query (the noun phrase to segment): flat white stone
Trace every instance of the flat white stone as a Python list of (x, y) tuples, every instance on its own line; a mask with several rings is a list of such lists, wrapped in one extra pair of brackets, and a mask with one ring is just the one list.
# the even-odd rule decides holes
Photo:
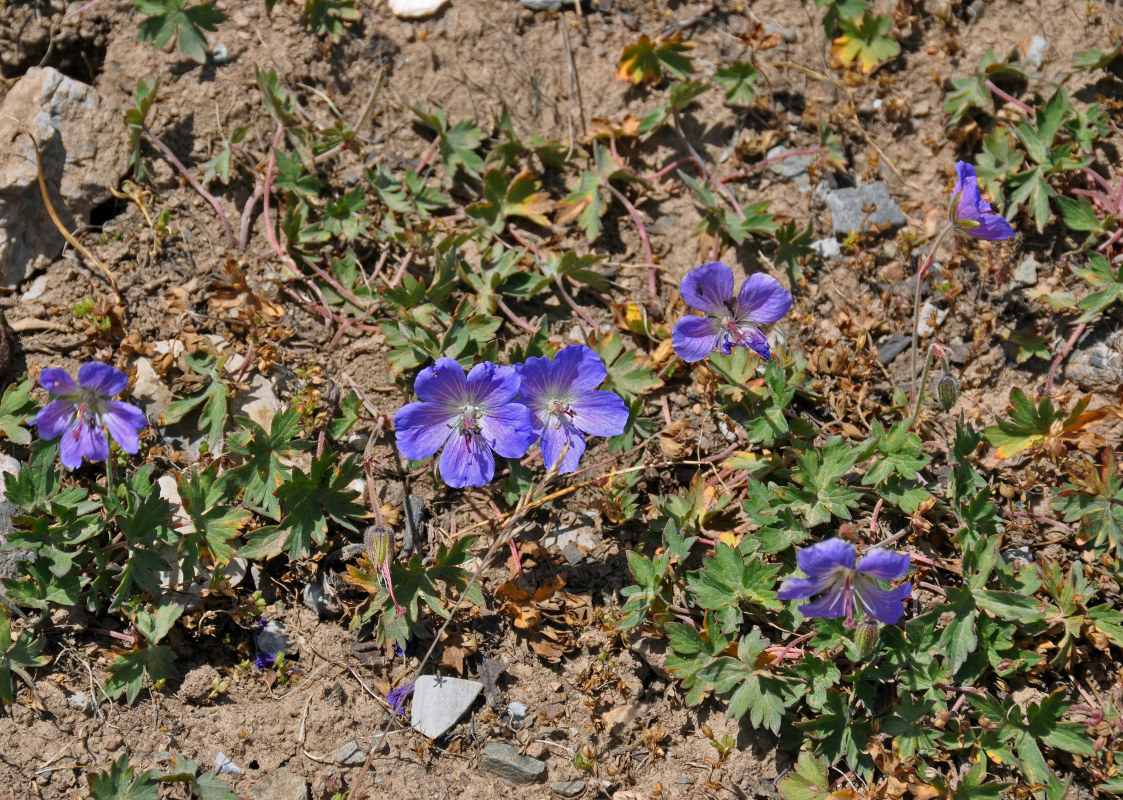
[(436, 13), (449, 0), (390, 0), (390, 8), (392, 13), (399, 18), (413, 19), (426, 17)]
[(437, 738), (449, 730), (472, 704), (482, 689), (482, 684), (475, 681), (429, 675), (418, 677), (415, 686), (411, 717), (411, 726), (428, 738)]

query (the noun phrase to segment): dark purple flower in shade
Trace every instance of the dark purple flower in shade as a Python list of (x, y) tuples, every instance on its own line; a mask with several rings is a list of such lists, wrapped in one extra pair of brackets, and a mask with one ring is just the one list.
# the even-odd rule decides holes
[(734, 296), (734, 277), (731, 267), (721, 262), (708, 262), (688, 272), (680, 284), (680, 295), (689, 306), (703, 312), (705, 316), (686, 316), (676, 324), (672, 333), (674, 352), (685, 362), (695, 362), (704, 359), (716, 348), (728, 356), (734, 346), (749, 347), (767, 360), (770, 356), (769, 344), (758, 326), (776, 322), (786, 314), (792, 303), (792, 295), (770, 276), (760, 273), (749, 276), (743, 283), (739, 292)]
[(854, 545), (836, 537), (803, 549), (797, 553), (798, 565), (809, 578), (786, 578), (777, 594), (780, 600), (807, 599), (822, 593), (821, 599), (800, 606), (799, 610), (805, 615), (834, 619), (844, 617), (852, 623), (855, 610), (860, 609), (873, 619), (889, 624), (897, 623), (903, 615), (903, 600), (911, 595), (911, 585), (907, 583), (892, 589), (880, 588), (874, 580), (895, 580), (903, 577), (910, 567), (910, 556), (876, 548), (867, 552), (857, 565)]
[(139, 430), (148, 425), (143, 412), (132, 404), (110, 400), (126, 388), (129, 379), (125, 374), (106, 364), (90, 361), (79, 369), (77, 384), (63, 369), (44, 369), (40, 376), (40, 385), (55, 397), (31, 420), (44, 440), (61, 437), (60, 453), (62, 462), (68, 469), (78, 469), (84, 457), (92, 461), (105, 461), (110, 453), (105, 429), (126, 453), (136, 453), (139, 448)]
[(1001, 240), (1015, 236), (1014, 230), (1004, 217), (994, 212), (989, 204), (980, 193), (975, 167), (965, 162), (959, 160), (955, 165), (958, 176), (953, 192), (951, 207), (952, 222), (957, 230), (974, 237), (990, 240)]
[(276, 657), (274, 654), (266, 652), (259, 652), (255, 660), (254, 665), (258, 671), (263, 671), (271, 668), (275, 665)]
[(406, 699), (413, 694), (415, 686), (412, 681), (396, 689), (389, 691), (386, 697), (388, 703), (396, 714), (403, 716), (405, 715), (404, 706)]
[(495, 469), (493, 452), (505, 457), (516, 458), (523, 456), (537, 437), (533, 431), (529, 409), (513, 400), (519, 391), (520, 381), (516, 369), (485, 362), (475, 365), (466, 376), (459, 362), (443, 356), (433, 366), (422, 369), (415, 380), (415, 390), (421, 402), (408, 403), (395, 414), (398, 447), (403, 455), (412, 460), (425, 459), (444, 447), (439, 463), (439, 471), (444, 481), (451, 487), (482, 486), (493, 478)]
[(601, 358), (588, 346), (572, 345), (561, 349), (553, 358), (533, 357), (517, 368), (521, 376), (520, 401), (532, 412), (534, 433), (539, 437), (542, 454), (547, 467), (551, 467), (561, 459), (558, 469), (559, 474), (573, 473), (586, 448), (585, 435), (613, 436), (623, 433), (630, 413), (623, 400), (616, 393), (596, 389), (607, 378), (607, 370)]

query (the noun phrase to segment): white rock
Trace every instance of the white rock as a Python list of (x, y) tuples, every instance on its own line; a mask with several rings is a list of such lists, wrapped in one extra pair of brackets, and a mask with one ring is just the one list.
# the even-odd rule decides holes
[(257, 374), (251, 379), (249, 391), (245, 393), (240, 392), (236, 395), (233, 405), (235, 414), (248, 417), (268, 432), (271, 428), (273, 418), (283, 409), (283, 404), (277, 396), (271, 381), (264, 376)]
[[(926, 338), (933, 335), (936, 331), (937, 327), (943, 322), (947, 314), (947, 309), (938, 309), (929, 301), (922, 306), (920, 314), (920, 326), (919, 330), (921, 338)], [(933, 314), (935, 315), (935, 325), (932, 324)]]
[(1034, 70), (1041, 68), (1048, 42), (1045, 38), (1039, 35), (1035, 35), (1031, 40), (1025, 50), (1024, 55), (1024, 64)]
[(389, 4), (391, 12), (397, 17), (407, 19), (417, 19), (433, 15), (449, 1), (447, 0), (390, 0)]
[(132, 398), (141, 407), (150, 423), (159, 424), (160, 417), (168, 412), (174, 396), (170, 389), (156, 372), (150, 360), (142, 357), (137, 359), (134, 365), (136, 377), (131, 393)]
[(482, 684), (474, 681), (430, 675), (418, 677), (416, 683), (411, 715), (411, 726), (428, 738), (437, 738), (449, 730), (472, 704), (482, 689)]
[(37, 277), (26, 290), (23, 295), (23, 300), (33, 300), (43, 295), (48, 287), (48, 276), (44, 274)]
[(838, 241), (833, 237), (823, 238), (812, 243), (811, 248), (824, 260), (831, 260), (841, 256), (841, 247)]

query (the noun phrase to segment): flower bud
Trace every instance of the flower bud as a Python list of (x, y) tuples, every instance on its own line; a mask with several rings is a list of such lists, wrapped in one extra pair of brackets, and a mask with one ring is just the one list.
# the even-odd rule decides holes
[(878, 640), (878, 628), (877, 624), (869, 620), (865, 620), (856, 627), (854, 634), (854, 642), (861, 659), (869, 658), (873, 653), (876, 647)]
[(372, 566), (381, 567), (389, 562), (392, 536), (386, 528), (380, 525), (368, 527), (364, 535), (364, 542), (367, 556)]
[(959, 380), (949, 373), (945, 372), (938, 377), (936, 383), (936, 392), (938, 400), (945, 411), (950, 411), (954, 405), (959, 395), (960, 389), (960, 384)]

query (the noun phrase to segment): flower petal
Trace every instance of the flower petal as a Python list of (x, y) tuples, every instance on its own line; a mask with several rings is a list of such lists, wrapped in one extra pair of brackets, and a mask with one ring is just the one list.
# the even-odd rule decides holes
[(777, 598), (781, 600), (807, 599), (825, 590), (831, 581), (827, 576), (818, 578), (788, 578), (784, 579), (777, 593)]
[(450, 414), (446, 405), (428, 402), (414, 402), (404, 406), (396, 412), (394, 420), (398, 447), (403, 456), (413, 461), (427, 458), (437, 452), (455, 431), (460, 418), (455, 413)]
[(904, 614), (903, 601), (911, 595), (911, 584), (906, 583), (892, 589), (884, 589), (878, 586), (870, 579), (860, 575), (855, 578), (854, 585), (854, 593), (861, 608), (872, 618), (887, 624), (896, 624)]
[[(521, 401), (535, 411), (547, 411), (550, 405), (553, 388), (551, 379), (552, 375), (550, 358), (545, 357), (530, 357), (522, 364), (514, 366), (520, 377), (520, 393)], [(538, 426), (545, 425), (542, 420)]]
[(739, 321), (743, 320), (758, 324), (768, 324), (778, 321), (787, 313), (792, 304), (792, 294), (771, 276), (763, 273), (757, 273), (748, 277), (744, 282), (738, 294), (734, 307), (735, 316)]
[(493, 454), (479, 434), (467, 436), (457, 434), (450, 438), (441, 455), (439, 462), (439, 470), (442, 478), (450, 487), (459, 488), (470, 486), (482, 486), (490, 482), (494, 475), (495, 468)]
[(576, 428), (569, 424), (551, 418), (543, 431), (540, 445), (545, 465), (549, 468), (565, 453), (558, 470), (559, 474), (568, 474), (575, 470), (586, 448), (586, 444), (583, 436)]
[(573, 413), (572, 421), (575, 427), (587, 434), (607, 437), (622, 434), (629, 418), (629, 408), (617, 394), (609, 391), (599, 390), (587, 392), (571, 404), (570, 408)]
[(910, 555), (879, 548), (874, 548), (867, 552), (859, 562), (857, 568), (859, 572), (871, 578), (886, 580), (893, 580), (902, 578), (908, 571), (911, 560)]
[(126, 402), (110, 401), (107, 404), (108, 409), (102, 416), (102, 420), (112, 437), (126, 453), (136, 453), (139, 448), (139, 441), (138, 432), (148, 424), (142, 410)]
[(76, 469), (81, 467), (83, 456), (92, 461), (103, 461), (107, 458), (109, 453), (108, 442), (104, 431), (100, 426), (92, 425), (83, 420), (74, 425), (62, 436), (60, 444), (60, 458), (63, 464), (70, 469)]
[(51, 394), (63, 396), (76, 394), (79, 388), (71, 376), (64, 369), (51, 368), (42, 370), (39, 380), (41, 387)]
[(1011, 238), (1016, 235), (1014, 230), (1007, 220), (1002, 216), (994, 213), (984, 213), (978, 218), (978, 227), (965, 232), (974, 237), (989, 240), (998, 240)]
[(467, 377), (468, 396), (474, 404), (485, 409), (497, 407), (511, 402), (519, 392), (520, 382), (519, 374), (513, 367), (497, 365), (491, 362), (482, 362), (473, 367)]
[(692, 363), (705, 359), (718, 345), (720, 334), (719, 321), (710, 317), (687, 316), (679, 320), (672, 332), (673, 349), (677, 356), (685, 362)]
[(853, 545), (840, 538), (836, 537), (800, 550), (797, 554), (797, 561), (801, 570), (810, 577), (821, 577), (826, 575), (836, 568), (841, 566), (847, 569), (855, 569), (855, 553)]
[(480, 430), (489, 447), (502, 456), (510, 458), (521, 458), (538, 437), (534, 426), (531, 412), (526, 405), (516, 402), (511, 402), (486, 411), (479, 420)]
[(740, 339), (734, 343), (750, 348), (766, 360), (770, 359), (770, 346), (764, 334), (757, 328), (753, 326), (741, 324), (737, 328)]
[(415, 392), (421, 401), (455, 407), (461, 407), (467, 403), (468, 396), (465, 372), (459, 363), (449, 357), (443, 357), (436, 360), (433, 366), (423, 368), (416, 377), (414, 387)]
[(807, 617), (819, 617), (827, 619), (837, 619), (848, 615), (847, 589), (843, 583), (838, 583), (829, 590), (817, 601), (799, 606), (799, 610)]
[(680, 293), (684, 301), (691, 307), (713, 316), (720, 316), (728, 311), (728, 304), (732, 302), (734, 297), (734, 277), (731, 267), (721, 262), (709, 262), (687, 272), (680, 284)]
[(40, 437), (47, 440), (51, 440), (65, 433), (75, 422), (79, 404), (74, 400), (66, 398), (54, 399), (37, 413), (30, 423), (37, 426)]
[(106, 397), (113, 397), (123, 392), (128, 383), (128, 376), (124, 373), (107, 364), (96, 362), (89, 362), (82, 365), (78, 374), (78, 382), (82, 387), (96, 392)]
[(553, 382), (556, 387), (574, 397), (582, 393), (594, 390), (603, 383), (607, 376), (607, 370), (600, 356), (589, 347), (582, 345), (571, 345), (561, 349), (554, 357), (552, 363)]

